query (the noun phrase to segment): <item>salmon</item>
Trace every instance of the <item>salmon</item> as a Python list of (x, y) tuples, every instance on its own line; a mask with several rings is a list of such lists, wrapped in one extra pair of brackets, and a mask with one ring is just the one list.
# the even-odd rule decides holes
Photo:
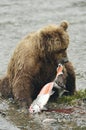
[[(46, 84), (46, 85), (43, 86), (37, 97), (32, 103), (29, 109), (29, 112), (32, 113), (36, 113), (41, 112), (41, 111), (46, 109), (45, 106), (47, 103), (51, 95), (55, 93), (54, 92), (53, 89), (52, 91), (53, 87), (60, 89), (61, 89), (60, 85), (59, 87), (58, 84), (54, 81), (56, 80), (52, 81), (52, 82)], [(58, 80), (58, 76), (64, 73), (62, 72), (63, 70), (63, 65), (61, 64), (59, 64), (57, 68), (57, 72), (55, 80), (56, 79)], [(62, 95), (64, 91), (64, 90), (62, 87), (61, 93)]]

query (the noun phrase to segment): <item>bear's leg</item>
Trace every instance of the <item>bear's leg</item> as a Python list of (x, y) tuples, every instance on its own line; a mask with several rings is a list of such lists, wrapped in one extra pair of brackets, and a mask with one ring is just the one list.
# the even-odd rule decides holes
[(76, 90), (76, 79), (74, 69), (71, 62), (67, 62), (66, 64), (65, 62), (65, 67), (67, 71), (68, 76), (67, 77), (66, 87), (69, 92), (68, 93), (69, 95), (73, 95)]
[(32, 103), (32, 100), (31, 95), (33, 87), (32, 89), (31, 86), (31, 82), (28, 80), (30, 79), (24, 76), (19, 76), (21, 77), (16, 77), (18, 78), (14, 79), (13, 83), (12, 87), (13, 85), (12, 90), (14, 97), (15, 101), (17, 101), (19, 106), (23, 107), (27, 107), (28, 106)]
[(6, 98), (12, 97), (11, 87), (10, 86), (9, 81), (9, 77), (7, 76), (1, 79), (0, 80), (0, 90), (1, 96), (5, 97)]

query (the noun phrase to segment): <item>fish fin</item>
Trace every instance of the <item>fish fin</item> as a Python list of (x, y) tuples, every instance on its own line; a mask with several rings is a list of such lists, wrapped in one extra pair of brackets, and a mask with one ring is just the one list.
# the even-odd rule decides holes
[(42, 109), (43, 110), (48, 110), (44, 105)]
[(57, 89), (61, 88), (58, 84), (54, 82), (53, 87), (57, 88)]
[(61, 97), (64, 93), (65, 92), (69, 92), (69, 91), (64, 89), (61, 93), (60, 91), (59, 97)]
[(64, 92), (70, 92), (68, 90), (64, 90)]
[(64, 92), (61, 92), (59, 95), (60, 98), (62, 96)]
[(55, 92), (56, 91), (51, 91), (50, 94), (50, 96), (54, 94)]

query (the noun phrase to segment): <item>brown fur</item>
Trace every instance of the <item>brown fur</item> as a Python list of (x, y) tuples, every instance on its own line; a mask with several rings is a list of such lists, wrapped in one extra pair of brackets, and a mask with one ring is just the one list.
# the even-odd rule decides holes
[[(26, 101), (26, 103), (30, 104), (33, 99), (36, 98), (36, 97), (40, 90), (42, 86), (51, 81), (55, 78), (56, 73), (56, 69), (60, 60), (63, 58), (67, 57), (67, 53), (66, 51), (68, 47), (69, 43), (69, 36), (67, 32), (68, 24), (68, 23), (64, 21), (59, 26), (53, 25), (48, 26), (39, 30), (36, 32), (32, 33), (23, 39), (17, 46), (12, 57), (8, 66), (7, 73), (6, 77), (2, 79), (0, 84), (1, 92), (3, 91), (3, 95), (8, 96), (10, 92), (12, 94), (16, 100), (21, 101)], [(67, 88), (70, 92), (70, 94), (73, 94), (75, 90), (75, 75), (74, 70), (70, 62), (69, 62), (65, 64), (66, 69), (68, 74), (67, 79)], [(4, 85), (5, 83), (5, 89), (7, 86), (7, 90), (4, 89)]]

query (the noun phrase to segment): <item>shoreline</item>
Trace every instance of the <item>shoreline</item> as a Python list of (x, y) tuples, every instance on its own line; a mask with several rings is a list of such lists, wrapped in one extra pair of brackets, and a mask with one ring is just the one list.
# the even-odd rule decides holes
[[(31, 130), (37, 130), (39, 127), (39, 130), (44, 130), (45, 128), (50, 130), (51, 127), (52, 129), (53, 130), (56, 126), (56, 130), (58, 126), (58, 130), (69, 130), (69, 126), (71, 129), (72, 130), (85, 130), (86, 128), (86, 90), (79, 90), (75, 95), (71, 96), (64, 96), (60, 98), (55, 102), (50, 102), (47, 104), (49, 109), (47, 110), (49, 111), (43, 111), (43, 112), (39, 114), (31, 115), (28, 113), (24, 111), (22, 111), (16, 107), (16, 105), (8, 100), (2, 99), (1, 97), (0, 102), (0, 116), (1, 120), (3, 120), (2, 126), (0, 126), (0, 128), (5, 125), (5, 127), (8, 129), (10, 125), (12, 129), (13, 128), (15, 127), (15, 130), (17, 129), (20, 130), (28, 130), (28, 127)], [(5, 122), (7, 121), (8, 123)], [(33, 127), (34, 125), (34, 129)]]

